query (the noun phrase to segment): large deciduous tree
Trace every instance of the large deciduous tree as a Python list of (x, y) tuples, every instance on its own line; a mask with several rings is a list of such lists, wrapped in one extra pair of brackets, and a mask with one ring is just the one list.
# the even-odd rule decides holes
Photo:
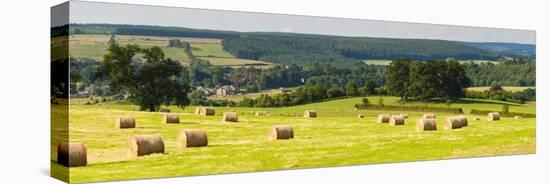
[(409, 79), (410, 71), (409, 66), (412, 62), (406, 58), (401, 58), (392, 62), (391, 62), (387, 69), (386, 83), (386, 87), (390, 94), (398, 96), (407, 101), (409, 95), (407, 87), (409, 86)]
[(417, 100), (429, 100), (433, 98), (446, 98), (455, 100), (461, 97), (465, 96), (465, 88), (469, 87), (471, 81), (467, 76), (463, 65), (462, 65), (452, 58), (445, 61), (410, 62), (412, 61), (403, 58), (392, 62), (387, 68), (386, 86), (390, 94), (399, 96), (406, 101), (409, 98), (413, 98)]
[[(121, 47), (116, 44), (111, 44), (107, 53), (104, 57), (100, 72), (110, 78), (110, 86), (114, 89), (127, 94), (129, 101), (140, 106), (141, 110), (157, 111), (161, 105), (176, 105), (182, 107), (189, 104), (189, 100), (187, 94), (190, 90), (189, 85), (181, 81), (180, 78), (183, 68), (180, 63), (169, 58), (165, 58), (163, 51), (159, 47), (141, 48), (136, 45), (129, 45)], [(134, 60), (135, 54), (143, 54), (143, 61), (141, 62)]]

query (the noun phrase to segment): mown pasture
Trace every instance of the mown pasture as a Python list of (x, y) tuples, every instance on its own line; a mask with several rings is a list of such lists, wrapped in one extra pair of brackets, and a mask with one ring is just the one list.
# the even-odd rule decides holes
[[(473, 115), (465, 114), (469, 120), (469, 125), (461, 129), (449, 130), (440, 129), (444, 118), (457, 115), (437, 113), (438, 130), (429, 132), (416, 132), (414, 125), (424, 112), (409, 112), (362, 110), (355, 110), (353, 105), (361, 102), (361, 98), (349, 98), (304, 105), (281, 108), (261, 108), (215, 107), (216, 116), (200, 116), (192, 114), (194, 107), (179, 108), (170, 106), (171, 111), (180, 113), (181, 124), (161, 124), (162, 113), (137, 111), (137, 105), (121, 105), (113, 102), (101, 103), (94, 105), (71, 105), (69, 120), (70, 142), (83, 142), (88, 148), (88, 166), (71, 167), (70, 182), (88, 182), (174, 176), (183, 176), (303, 168), (425, 160), (536, 153), (536, 124), (534, 118), (515, 119), (506, 117), (499, 121), (489, 122), (482, 115), (481, 120), (475, 121)], [(126, 140), (130, 135), (159, 134), (163, 137), (167, 153), (134, 158), (126, 157), (124, 150)], [(176, 150), (175, 143), (176, 135), (182, 129), (202, 129), (207, 131), (209, 145), (205, 147)], [(296, 137), (292, 140), (272, 141), (267, 140), (267, 131), (270, 126), (283, 124), (293, 126)], [(454, 108), (500, 110), (504, 102), (467, 100), (462, 103), (451, 104)], [(410, 115), (404, 126), (392, 126), (376, 123), (376, 115), (382, 113), (395, 114), (406, 113)], [(117, 116), (134, 116), (137, 121), (137, 129), (116, 129), (114, 123)], [(63, 139), (53, 136), (51, 155), (54, 175), (58, 174), (66, 168), (57, 164), (55, 146)], [(239, 112), (239, 123), (221, 123), (221, 112), (232, 110)], [(510, 111), (515, 112), (535, 113), (535, 105), (511, 104)], [(66, 132), (55, 118), (52, 122), (52, 135)], [(314, 109), (319, 113), (317, 118), (301, 118), (303, 110)], [(255, 116), (251, 113), (258, 110), (270, 111), (274, 116)], [(385, 104), (398, 103), (396, 97), (383, 97)], [(380, 97), (368, 97), (371, 102), (376, 103)], [(60, 106), (53, 105), (54, 113), (62, 113), (56, 110)], [(364, 114), (366, 118), (357, 118), (357, 114)]]

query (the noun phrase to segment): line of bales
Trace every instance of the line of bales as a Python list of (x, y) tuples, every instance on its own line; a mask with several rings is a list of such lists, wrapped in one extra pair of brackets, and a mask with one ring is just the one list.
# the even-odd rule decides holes
[[(162, 137), (157, 133), (152, 135), (134, 135), (129, 137), (126, 141), (126, 154), (131, 157), (136, 157), (159, 153), (161, 154), (165, 153), (165, 145)], [(87, 165), (87, 151), (84, 143), (60, 143), (57, 148), (57, 163), (70, 167), (83, 166)], [(208, 137), (205, 130), (191, 129), (183, 129), (178, 134), (176, 138), (176, 148), (179, 150), (191, 147), (201, 147), (208, 146)], [(288, 125), (277, 125), (269, 128), (267, 132), (267, 136), (269, 140), (285, 140), (294, 138), (294, 130)], [(429, 113), (422, 116), (416, 123), (415, 127), (416, 131), (433, 131), (437, 130), (435, 114)], [(408, 119), (408, 114), (391, 115), (387, 114), (380, 114), (377, 118), (377, 123), (386, 123), (392, 126), (405, 125), (405, 119)], [(457, 129), (468, 125), (468, 119), (464, 116), (447, 117), (443, 124), (443, 129)], [(123, 129), (136, 128), (136, 119), (133, 117), (118, 117), (116, 120), (116, 128)], [(170, 109), (161, 109), (160, 112), (164, 112), (162, 122), (166, 124), (176, 124), (180, 123), (179, 114), (170, 113)], [(204, 116), (211, 116), (215, 115), (215, 110), (211, 108), (201, 107), (197, 107), (193, 114)], [(224, 112), (222, 122), (229, 122), (233, 123), (238, 122), (238, 112)], [(488, 121), (496, 121), (500, 120), (500, 114), (497, 112), (492, 112), (488, 114)], [(317, 112), (313, 110), (306, 110), (303, 116), (307, 118), (313, 118), (317, 117)], [(269, 116), (272, 114), (267, 111), (256, 111), (255, 116)], [(366, 117), (360, 113), (359, 118)], [(474, 120), (481, 120), (478, 116)], [(522, 118), (516, 115), (516, 119)]]

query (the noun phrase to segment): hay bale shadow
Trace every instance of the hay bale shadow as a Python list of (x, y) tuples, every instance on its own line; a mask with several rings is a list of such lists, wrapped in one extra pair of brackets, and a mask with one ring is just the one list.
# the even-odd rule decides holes
[(139, 126), (141, 127), (136, 127), (136, 129), (161, 129), (161, 127), (153, 127)]

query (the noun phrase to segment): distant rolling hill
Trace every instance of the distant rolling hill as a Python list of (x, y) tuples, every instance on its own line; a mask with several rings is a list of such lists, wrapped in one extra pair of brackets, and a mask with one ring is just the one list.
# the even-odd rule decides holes
[(515, 55), (526, 56), (531, 58), (535, 58), (536, 56), (536, 47), (535, 45), (527, 44), (507, 43), (487, 42), (464, 42), (464, 44), (482, 49), (500, 53), (504, 55)]
[(446, 40), (414, 39), (387, 38), (353, 37), (292, 33), (260, 32), (243, 32), (197, 29), (174, 27), (131, 25), (101, 24), (70, 24), (69, 33), (88, 34), (108, 34), (177, 37), (208, 38), (222, 39), (223, 50), (238, 58), (282, 64), (295, 64), (299, 65), (319, 63), (328, 63), (343, 66), (350, 66), (363, 60), (392, 60), (401, 57), (405, 57), (415, 60), (440, 60), (453, 57), (459, 60), (483, 60), (496, 61), (502, 57), (513, 56), (525, 56), (533, 59), (535, 55), (535, 45), (507, 43), (485, 43), (450, 41)]

